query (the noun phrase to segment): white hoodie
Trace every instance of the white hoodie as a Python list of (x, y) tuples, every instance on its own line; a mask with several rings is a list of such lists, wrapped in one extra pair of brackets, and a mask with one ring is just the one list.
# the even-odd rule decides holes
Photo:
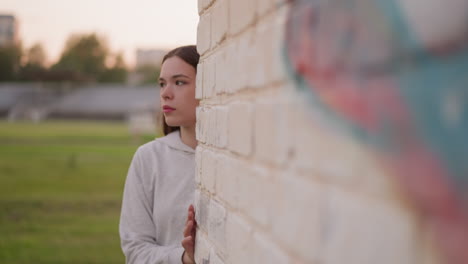
[(194, 150), (182, 142), (180, 138), (180, 132), (176, 131), (142, 146), (137, 150), (130, 166), (125, 184), (119, 229), (122, 249), (126, 257), (126, 263), (137, 264), (163, 264), (181, 263), (181, 257), (184, 250), (181, 245), (188, 207), (193, 201), (195, 189), (195, 182), (194, 175), (195, 171)]

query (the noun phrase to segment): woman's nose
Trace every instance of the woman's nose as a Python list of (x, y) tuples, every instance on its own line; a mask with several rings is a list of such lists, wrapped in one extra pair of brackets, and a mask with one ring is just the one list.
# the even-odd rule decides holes
[(172, 90), (169, 86), (165, 86), (167, 87), (161, 88), (160, 93), (161, 98), (164, 99), (171, 99), (173, 96)]

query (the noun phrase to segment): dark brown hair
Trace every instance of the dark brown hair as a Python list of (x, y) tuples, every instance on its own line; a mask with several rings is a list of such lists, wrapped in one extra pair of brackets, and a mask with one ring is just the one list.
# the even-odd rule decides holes
[[(179, 57), (181, 59), (187, 63), (194, 67), (195, 71), (197, 70), (197, 66), (199, 62), (199, 58), (200, 56), (198, 53), (195, 45), (189, 45), (187, 46), (182, 46), (174, 49), (168, 52), (163, 58), (162, 63), (163, 63), (168, 59), (175, 56)], [(164, 115), (162, 113), (162, 119), (161, 117), (163, 127), (163, 131), (164, 135), (166, 135), (172, 132), (180, 129), (180, 127), (174, 127), (167, 125)]]

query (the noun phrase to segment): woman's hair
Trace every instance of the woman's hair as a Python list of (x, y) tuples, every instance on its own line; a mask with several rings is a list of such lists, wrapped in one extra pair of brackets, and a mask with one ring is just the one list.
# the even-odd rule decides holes
[[(190, 45), (186, 46), (182, 46), (174, 49), (168, 52), (163, 58), (162, 63), (163, 63), (168, 59), (175, 56), (179, 57), (181, 59), (192, 66), (195, 70), (196, 72), (199, 61), (199, 59), (200, 55), (198, 53), (195, 45)], [(172, 132), (180, 129), (180, 127), (174, 127), (167, 125), (164, 115), (162, 115), (162, 119), (163, 131), (164, 135), (166, 135)]]

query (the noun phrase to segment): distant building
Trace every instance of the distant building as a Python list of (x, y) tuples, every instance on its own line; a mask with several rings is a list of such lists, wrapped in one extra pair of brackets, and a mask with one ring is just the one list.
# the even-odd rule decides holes
[[(136, 53), (135, 66), (134, 70), (128, 74), (127, 79), (127, 84), (131, 86), (140, 85), (145, 83), (145, 79), (147, 79), (149, 74), (156, 74), (156, 68), (160, 68), (164, 56), (167, 52), (167, 50), (157, 49), (137, 49)], [(156, 81), (153, 82), (156, 83)]]
[(165, 54), (167, 53), (167, 50), (155, 49), (137, 49), (136, 54), (136, 61), (135, 68), (138, 68), (142, 66), (148, 65), (157, 66), (159, 67)]
[(18, 24), (14, 16), (10, 15), (1, 15), (0, 13), (0, 46), (3, 46), (16, 43), (18, 42)]

